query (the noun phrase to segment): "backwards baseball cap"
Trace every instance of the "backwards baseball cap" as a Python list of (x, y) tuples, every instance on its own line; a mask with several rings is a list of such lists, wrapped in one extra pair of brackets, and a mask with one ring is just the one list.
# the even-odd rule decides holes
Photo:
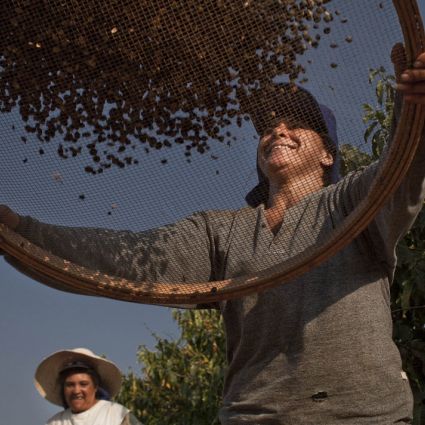
[[(335, 117), (332, 111), (327, 106), (319, 104), (312, 94), (305, 89), (295, 84), (290, 83), (286, 83), (271, 87), (267, 90), (263, 91), (261, 97), (260, 101), (256, 103), (255, 108), (251, 106), (244, 108), (244, 112), (249, 114), (252, 122), (259, 135), (263, 135), (283, 120), (308, 128), (323, 136), (327, 136), (326, 142), (334, 158), (334, 162), (330, 171), (330, 183), (336, 183), (339, 179), (339, 166), (338, 143)], [(267, 201), (268, 195), (268, 182), (266, 177), (262, 172), (257, 162), (257, 171), (259, 183), (246, 195), (245, 199), (250, 206), (255, 207)]]

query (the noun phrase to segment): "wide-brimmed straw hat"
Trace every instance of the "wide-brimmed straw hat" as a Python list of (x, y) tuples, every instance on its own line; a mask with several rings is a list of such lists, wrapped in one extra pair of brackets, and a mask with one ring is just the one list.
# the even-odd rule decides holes
[(108, 392), (111, 397), (117, 395), (121, 386), (122, 375), (118, 367), (112, 362), (95, 354), (91, 350), (84, 348), (77, 348), (73, 349), (62, 350), (54, 353), (44, 359), (36, 369), (34, 381), (36, 387), (39, 393), (46, 399), (54, 404), (63, 406), (62, 389), (59, 380), (59, 376), (62, 371), (74, 368), (91, 369), (95, 370), (100, 379), (99, 386)]

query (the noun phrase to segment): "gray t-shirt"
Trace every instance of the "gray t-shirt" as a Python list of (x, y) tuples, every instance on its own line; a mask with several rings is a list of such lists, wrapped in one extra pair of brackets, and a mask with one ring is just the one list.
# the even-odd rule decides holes
[[(292, 282), (243, 298), (220, 303), (226, 329), (228, 366), (224, 390), (224, 399), (220, 414), (221, 424), (361, 425), (403, 423), (411, 419), (412, 399), (409, 383), (402, 372), (400, 355), (393, 341), (389, 291), (396, 263), (395, 245), (412, 223), (420, 209), (424, 198), (425, 147), (421, 147), (403, 183), (365, 231), (344, 249), (321, 265)], [(366, 194), (377, 170), (375, 165), (350, 175), (337, 184), (305, 198), (285, 215), (280, 231), (275, 235), (270, 231), (265, 220), (263, 207), (242, 209), (238, 211), (212, 211), (195, 214), (177, 223), (147, 232), (119, 232), (102, 229), (80, 229), (46, 225), (28, 217), (22, 219), (18, 231), (36, 244), (56, 254), (82, 265), (133, 280), (193, 282), (229, 278), (260, 271), (305, 249), (304, 237), (317, 244), (352, 211)]]

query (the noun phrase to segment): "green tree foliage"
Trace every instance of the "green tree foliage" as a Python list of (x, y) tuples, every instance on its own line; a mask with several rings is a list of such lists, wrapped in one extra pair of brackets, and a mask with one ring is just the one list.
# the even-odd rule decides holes
[(206, 425), (219, 424), (217, 414), (221, 399), (225, 363), (225, 340), (221, 317), (218, 311), (213, 310), (185, 311), (174, 310), (172, 314), (182, 332), (177, 340), (170, 340), (156, 337), (156, 345), (153, 351), (142, 345), (139, 349), (138, 356), (139, 361), (142, 366), (142, 378), (131, 372), (125, 376), (123, 385), (118, 401), (131, 409), (144, 425), (162, 425), (166, 424), (181, 425)]
[[(129, 407), (146, 425), (174, 424), (179, 425), (204, 425), (218, 424), (217, 411), (220, 403), (225, 363), (225, 339), (220, 314), (216, 311), (174, 311), (173, 315), (181, 331), (180, 337), (175, 341), (158, 338), (154, 352), (144, 346), (140, 347), (138, 355), (142, 368), (142, 378), (131, 372), (124, 377), (124, 384), (118, 401)], [(397, 251), (398, 264), (392, 289), (391, 305), (394, 324), (394, 339), (401, 352), (404, 369), (408, 374), (415, 397), (415, 414), (414, 425), (425, 425), (425, 208), (419, 215), (413, 227), (399, 244)], [(386, 74), (384, 68), (370, 71), (370, 83), (374, 85), (376, 92), (376, 105), (364, 105), (364, 121), (367, 126), (364, 136), (366, 142), (370, 144), (370, 152), (364, 152), (350, 145), (341, 146), (343, 161), (342, 174), (370, 163), (380, 155), (391, 130), (394, 100), (393, 77)]]

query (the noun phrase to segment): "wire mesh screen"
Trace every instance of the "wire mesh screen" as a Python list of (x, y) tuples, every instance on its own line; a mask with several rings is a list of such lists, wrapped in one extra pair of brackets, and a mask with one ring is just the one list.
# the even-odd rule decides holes
[[(363, 121), (365, 104), (376, 106), (376, 86), (370, 82), (370, 70), (393, 74), (390, 53), (393, 45), (405, 40), (410, 49), (420, 21), (414, 1), (400, 3), (387, 0), (286, 0), (209, 0), (195, 1), (149, 0), (92, 1), (8, 0), (0, 4), (0, 53), (1, 203), (7, 204), (22, 216), (17, 238), (3, 248), (19, 260), (21, 268), (56, 288), (141, 302), (202, 303), (234, 296), (283, 282), (327, 259), (320, 249), (354, 237), (366, 224), (375, 178), (373, 169), (348, 210), (338, 217), (328, 205), (319, 213), (316, 206), (344, 191), (341, 150), (352, 149), (370, 156), (372, 147), (363, 136), (370, 123)], [(274, 228), (265, 210), (272, 195), (269, 173), (279, 177), (289, 190), (284, 213)], [(364, 221), (354, 230), (350, 218), (362, 205)], [(412, 18), (415, 26), (402, 32), (403, 14)], [(312, 145), (325, 149), (325, 159), (311, 149)], [(11, 241), (13, 237), (3, 228), (3, 237)], [(279, 167), (290, 170), (290, 175), (276, 171)], [(416, 114), (410, 108), (410, 125)]]

